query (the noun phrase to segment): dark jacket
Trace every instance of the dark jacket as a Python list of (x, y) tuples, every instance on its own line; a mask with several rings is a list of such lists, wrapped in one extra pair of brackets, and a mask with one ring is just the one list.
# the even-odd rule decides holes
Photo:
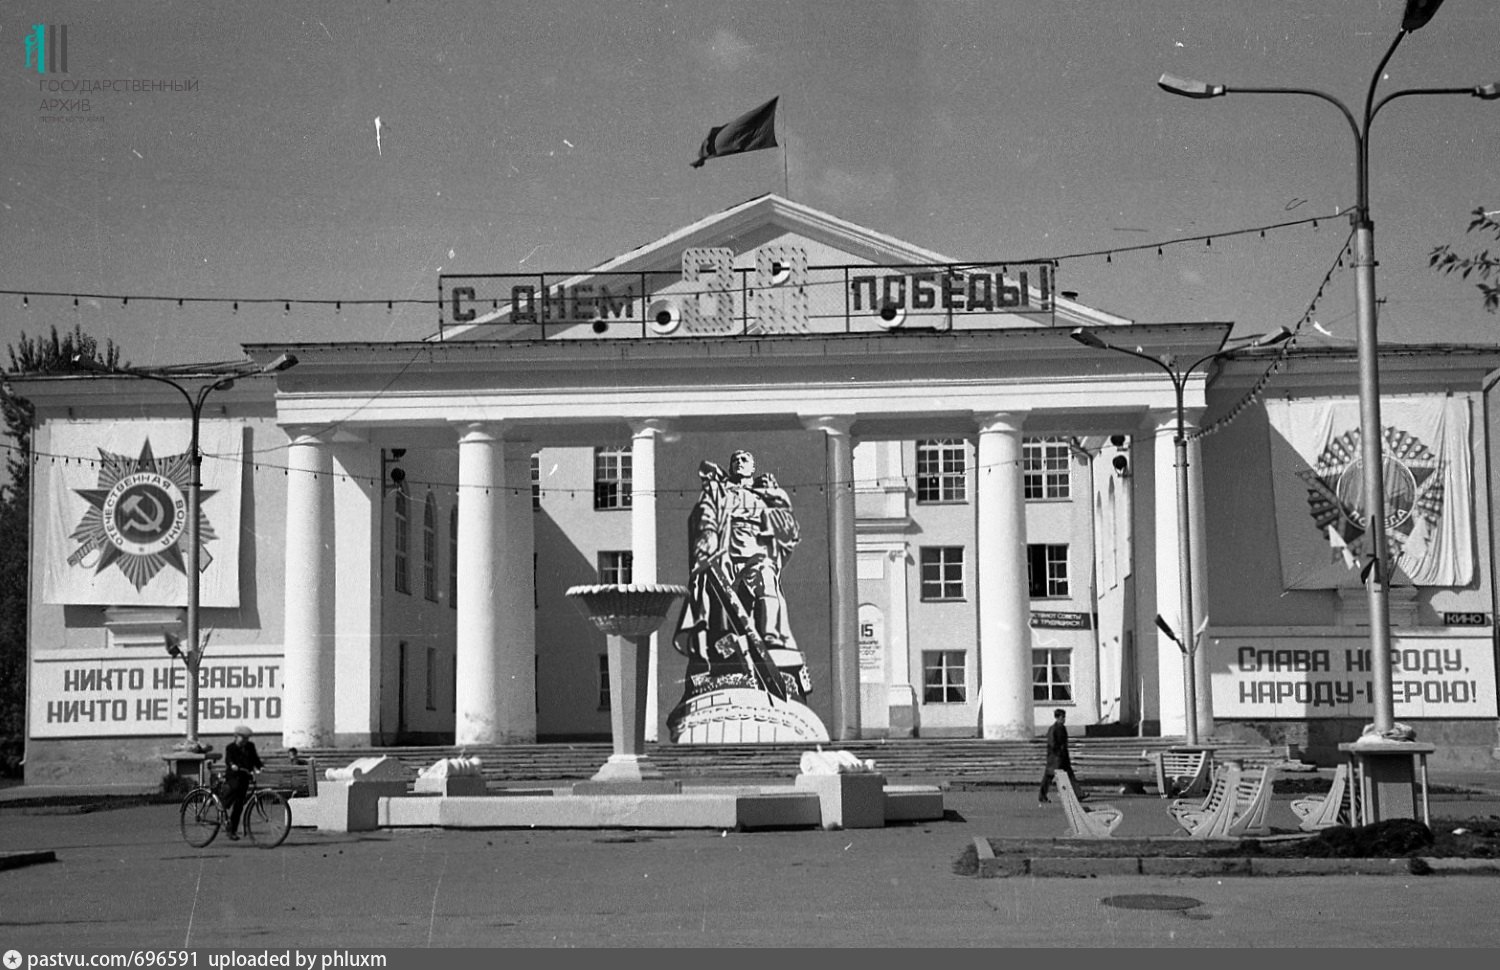
[(1065, 725), (1060, 722), (1054, 722), (1047, 732), (1047, 766), (1051, 769), (1072, 769), (1068, 746), (1068, 733)]
[(225, 763), (227, 772), (240, 772), (251, 773), (264, 767), (252, 740), (238, 738), (234, 741), (228, 744), (225, 749)]

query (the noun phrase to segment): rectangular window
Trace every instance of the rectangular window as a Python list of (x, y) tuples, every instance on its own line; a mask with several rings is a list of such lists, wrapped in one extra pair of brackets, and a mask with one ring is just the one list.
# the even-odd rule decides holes
[(1068, 557), (1068, 546), (1064, 544), (1027, 544), (1029, 597), (1034, 598), (1056, 598), (1069, 596)]
[(1025, 500), (1052, 500), (1067, 499), (1071, 497), (1070, 483), (1071, 451), (1067, 442), (1060, 439), (1046, 438), (1042, 439), (1026, 439), (1023, 443), (1023, 490)]
[(966, 661), (966, 651), (944, 650), (940, 651), (923, 651), (923, 699), (925, 703), (966, 703), (965, 665)]
[(429, 647), (426, 651), (425, 692), (426, 710), (436, 710), (437, 650)]
[(632, 506), (631, 477), (632, 456), (630, 449), (614, 448), (596, 448), (595, 453), (595, 477), (594, 506), (596, 510), (628, 509)]
[(530, 457), (530, 471), (532, 506), (533, 511), (539, 511), (541, 507), (541, 487), (540, 464), (540, 453), (533, 453)]
[(1071, 671), (1071, 649), (1032, 649), (1033, 677), (1033, 700), (1039, 702), (1072, 702)]
[(967, 462), (967, 444), (962, 439), (918, 440), (916, 448), (917, 483), (916, 495), (918, 503), (962, 502), (966, 500)]
[(600, 551), (598, 555), (598, 581), (602, 584), (630, 584), (632, 580), (633, 552), (627, 551)]
[(598, 711), (609, 711), (611, 707), (608, 654), (598, 654)]
[(963, 600), (965, 593), (964, 570), (964, 548), (960, 546), (948, 547), (922, 547), (919, 551), (921, 599), (925, 601), (938, 600)]

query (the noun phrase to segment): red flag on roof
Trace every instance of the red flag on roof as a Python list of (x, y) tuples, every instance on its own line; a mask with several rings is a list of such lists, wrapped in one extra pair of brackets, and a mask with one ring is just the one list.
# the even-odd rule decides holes
[(1407, 0), (1403, 16), (1402, 31), (1411, 32), (1417, 30), (1426, 25), (1435, 14), (1443, 0)]
[(1437, 7), (1442, 6), (1444, 0), (1407, 0), (1407, 8), (1401, 17), (1401, 30), (1412, 31), (1427, 27), (1427, 23), (1437, 11)]
[(778, 147), (775, 135), (775, 117), (779, 96), (725, 125), (712, 127), (699, 150), (699, 158), (692, 163), (692, 167), (701, 167), (707, 159), (763, 149)]

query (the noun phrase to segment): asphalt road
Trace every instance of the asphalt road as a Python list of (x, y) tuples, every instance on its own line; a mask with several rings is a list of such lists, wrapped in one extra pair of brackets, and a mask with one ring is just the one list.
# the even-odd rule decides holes
[[(974, 837), (1064, 828), (1055, 806), (1037, 807), (1034, 792), (949, 792), (950, 820), (874, 830), (772, 832), (411, 830), (337, 835), (296, 828), (285, 845), (272, 851), (221, 839), (199, 851), (181, 841), (175, 806), (157, 805), (67, 814), (0, 813), (0, 852), (50, 848), (58, 861), (0, 872), (0, 951), (40, 952), (138, 948), (296, 948), (797, 946), (1419, 947), (1500, 946), (1494, 909), (1500, 878), (1464, 875), (1176, 878), (1140, 877), (978, 879), (954, 874), (952, 865)], [(1163, 811), (1157, 799), (1125, 800), (1136, 817)], [(1105, 903), (1114, 896), (1134, 905), (1157, 904), (1182, 908), (1138, 910)], [(1459, 804), (1443, 810), (1493, 809), (1492, 803)]]

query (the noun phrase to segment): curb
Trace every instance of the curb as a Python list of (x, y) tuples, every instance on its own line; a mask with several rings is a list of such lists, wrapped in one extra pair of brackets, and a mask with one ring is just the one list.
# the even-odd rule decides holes
[(43, 850), (39, 851), (0, 853), (0, 871), (13, 869), (31, 865), (56, 861), (55, 851), (50, 850)]
[(1124, 856), (1120, 857), (1065, 857), (1008, 855), (996, 856), (986, 838), (973, 838), (978, 865), (977, 878), (1003, 878), (1023, 876), (1042, 878), (1092, 878), (1107, 876), (1221, 877), (1225, 876), (1264, 877), (1351, 875), (1403, 876), (1422, 875), (1455, 875), (1500, 876), (1500, 860), (1432, 857), (1398, 858), (1309, 858)]
[(179, 804), (183, 796), (166, 796), (154, 793), (143, 793), (52, 795), (6, 798), (0, 797), (0, 815), (81, 814), (94, 811), (127, 808), (158, 804)]

